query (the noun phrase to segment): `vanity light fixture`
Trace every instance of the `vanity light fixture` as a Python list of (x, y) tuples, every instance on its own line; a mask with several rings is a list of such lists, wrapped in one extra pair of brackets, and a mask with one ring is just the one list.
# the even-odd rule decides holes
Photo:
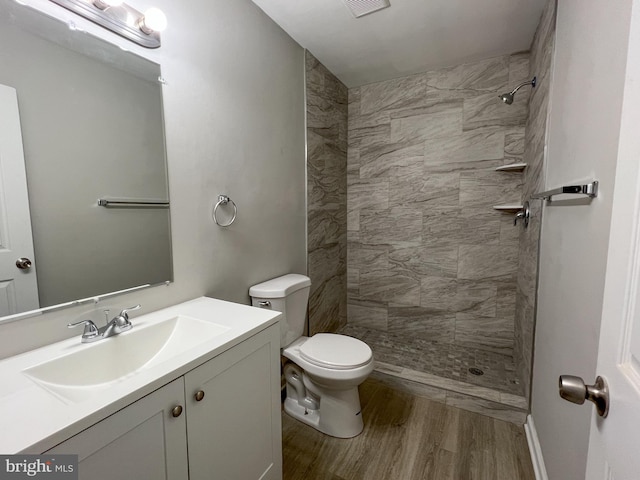
[(166, 28), (167, 20), (163, 12), (157, 8), (150, 8), (143, 14), (120, 0), (49, 0), (51, 1), (131, 41), (146, 48), (157, 48), (161, 46), (160, 32)]
[(101, 10), (104, 10), (110, 7), (115, 7), (119, 6), (124, 2), (121, 0), (94, 0), (92, 4)]
[(138, 21), (138, 25), (140, 29), (146, 34), (150, 34), (154, 32), (163, 32), (167, 25), (167, 19), (164, 13), (159, 9), (154, 7), (147, 10), (144, 14)]

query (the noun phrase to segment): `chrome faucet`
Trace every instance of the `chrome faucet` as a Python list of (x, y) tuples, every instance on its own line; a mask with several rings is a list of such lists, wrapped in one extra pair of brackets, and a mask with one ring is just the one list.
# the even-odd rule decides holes
[(81, 339), (81, 343), (89, 343), (108, 338), (119, 334), (132, 328), (132, 324), (129, 319), (128, 312), (140, 309), (141, 305), (139, 304), (135, 306), (123, 309), (118, 315), (108, 322), (105, 326), (98, 328), (92, 320), (83, 320), (68, 324), (67, 327), (70, 328), (81, 325), (84, 325), (84, 330)]

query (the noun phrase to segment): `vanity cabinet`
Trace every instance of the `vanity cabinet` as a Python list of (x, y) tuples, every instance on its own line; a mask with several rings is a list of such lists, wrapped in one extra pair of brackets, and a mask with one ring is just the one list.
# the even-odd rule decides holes
[(278, 480), (282, 478), (279, 351), (279, 325), (275, 324), (200, 365), (175, 380), (46, 452), (79, 454), (79, 472), (81, 480), (124, 479), (213, 480)]

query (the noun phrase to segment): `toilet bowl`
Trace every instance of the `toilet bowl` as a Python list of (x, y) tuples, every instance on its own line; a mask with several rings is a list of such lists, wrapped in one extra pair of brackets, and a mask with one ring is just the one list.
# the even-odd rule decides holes
[(358, 387), (370, 374), (374, 367), (372, 352), (369, 346), (357, 339), (338, 334), (320, 333), (310, 337), (302, 336), (305, 324), (307, 303), (311, 280), (304, 275), (290, 274), (250, 287), (253, 306), (281, 311), (283, 315), (280, 321), (282, 355), (289, 360), (284, 368), (286, 383), (286, 397), (284, 408), (287, 414), (324, 433), (338, 438), (351, 438), (362, 432), (364, 426), (361, 411)]

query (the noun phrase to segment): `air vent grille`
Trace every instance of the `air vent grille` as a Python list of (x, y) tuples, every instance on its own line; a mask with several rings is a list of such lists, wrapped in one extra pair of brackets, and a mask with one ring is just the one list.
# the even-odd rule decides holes
[(356, 18), (381, 10), (390, 6), (390, 0), (344, 0), (346, 4)]

